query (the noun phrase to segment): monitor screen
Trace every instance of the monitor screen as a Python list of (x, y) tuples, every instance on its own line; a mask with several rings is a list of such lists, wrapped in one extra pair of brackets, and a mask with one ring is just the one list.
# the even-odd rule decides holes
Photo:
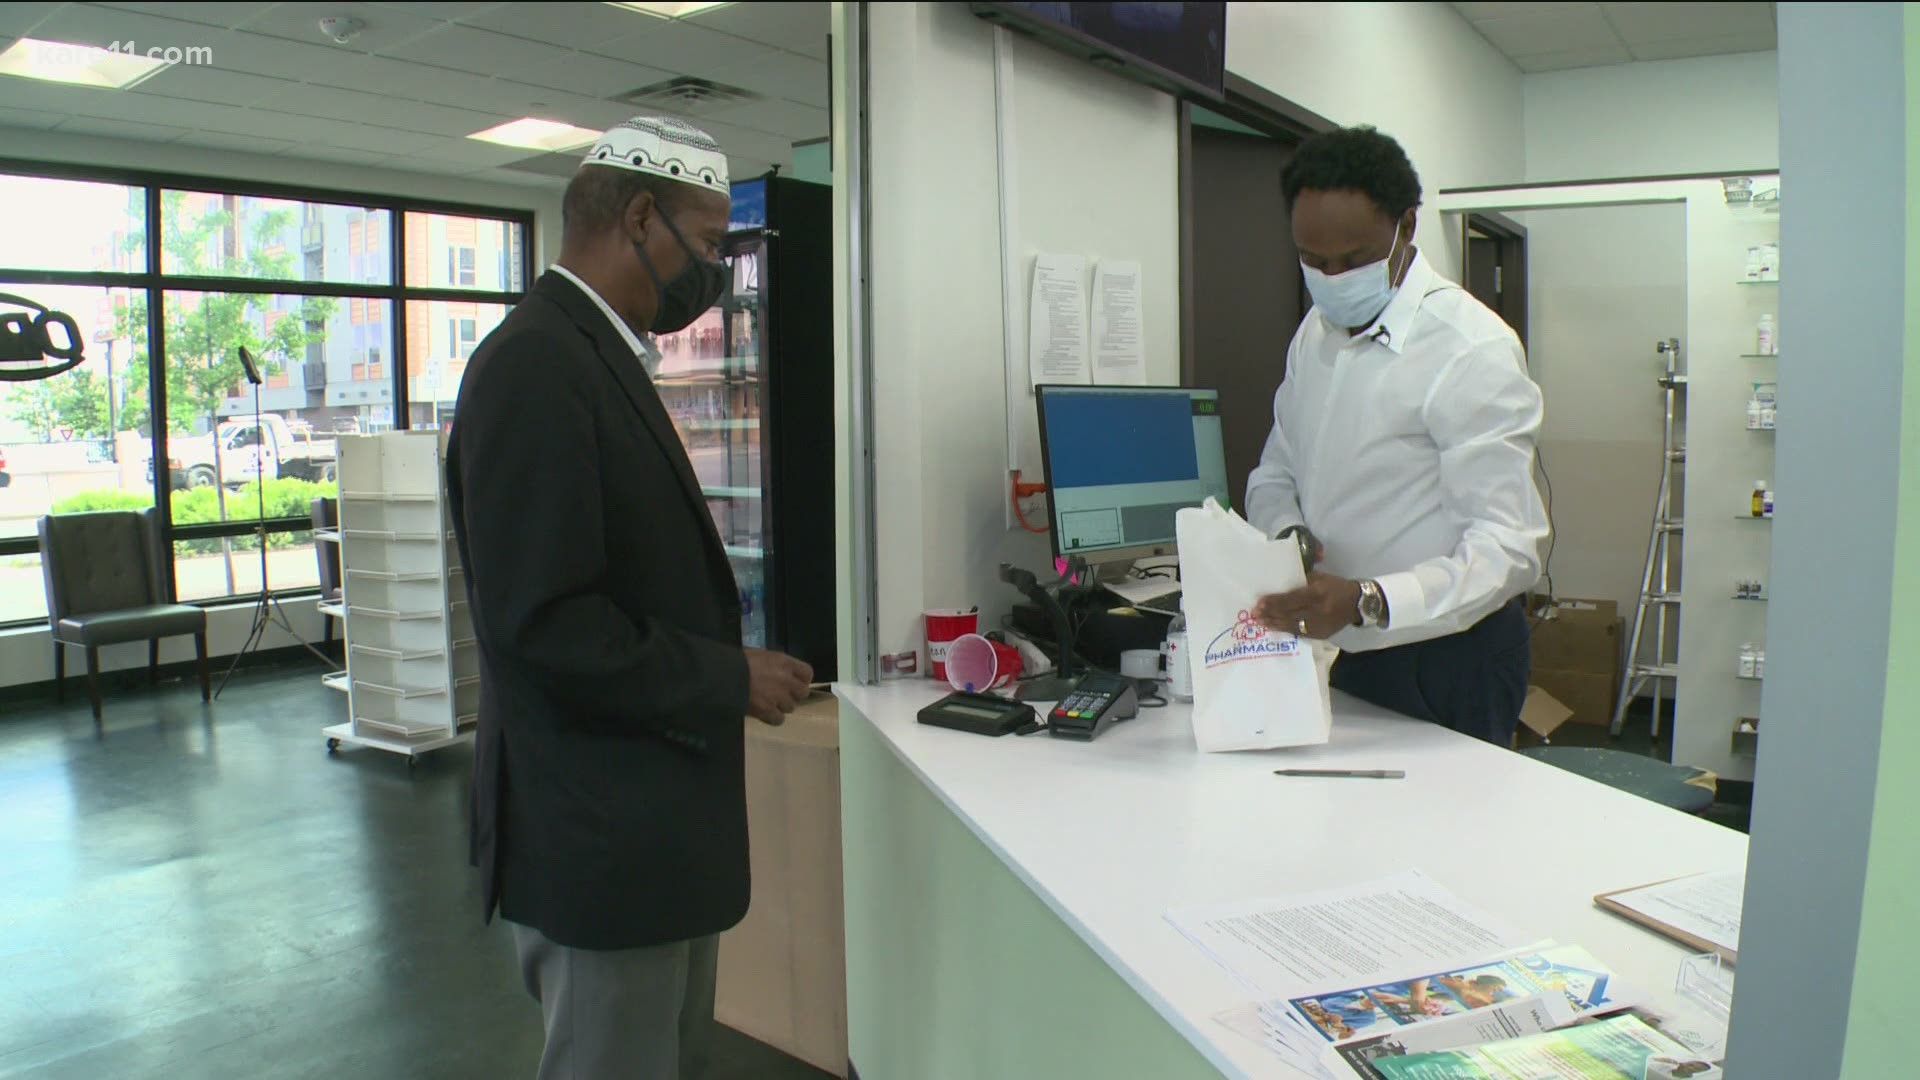
[(1052, 536), (1056, 556), (1080, 555), (1095, 562), (1171, 548), (1175, 540), (1175, 514), (1180, 508), (1198, 506), (1210, 495), (1226, 505), (1228, 489), (1217, 391), (1204, 389), (1100, 386), (1040, 386), (1039, 411), (1043, 457), (1051, 503)]
[(1176, 93), (1194, 89), (1213, 99), (1222, 96), (1225, 68), (1226, 3), (1222, 2), (1009, 2), (973, 3), (975, 13), (1033, 35), (1071, 53)]

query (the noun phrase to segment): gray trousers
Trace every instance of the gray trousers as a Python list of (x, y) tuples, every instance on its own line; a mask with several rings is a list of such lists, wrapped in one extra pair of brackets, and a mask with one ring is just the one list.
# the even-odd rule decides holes
[(718, 943), (716, 935), (644, 948), (617, 950), (576, 949), (554, 943), (537, 930), (510, 922), (524, 985), (542, 1007), (546, 1039), (537, 1075), (538, 1080), (695, 1080), (705, 1073), (712, 1032)]

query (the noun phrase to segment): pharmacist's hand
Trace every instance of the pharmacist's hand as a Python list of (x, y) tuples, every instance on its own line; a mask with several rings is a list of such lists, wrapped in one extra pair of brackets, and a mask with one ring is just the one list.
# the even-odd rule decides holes
[(770, 725), (783, 724), (786, 714), (792, 712), (808, 695), (813, 672), (809, 665), (785, 654), (747, 647), (744, 651), (749, 670), (749, 715)]
[(1356, 622), (1361, 591), (1358, 582), (1316, 571), (1308, 575), (1308, 583), (1304, 588), (1283, 594), (1274, 594), (1261, 597), (1253, 608), (1254, 619), (1269, 629), (1312, 639), (1325, 639)]

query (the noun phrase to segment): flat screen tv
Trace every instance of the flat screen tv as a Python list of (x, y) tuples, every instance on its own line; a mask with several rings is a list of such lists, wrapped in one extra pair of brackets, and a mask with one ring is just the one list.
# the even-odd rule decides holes
[(975, 2), (970, 7), (979, 16), (1034, 37), (1058, 49), (1182, 97), (1200, 96), (1217, 101), (1223, 96), (1226, 2), (1171, 3), (1153, 2)]

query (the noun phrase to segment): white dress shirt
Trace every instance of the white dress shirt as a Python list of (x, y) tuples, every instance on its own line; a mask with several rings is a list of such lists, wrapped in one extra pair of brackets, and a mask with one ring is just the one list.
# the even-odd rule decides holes
[(657, 373), (661, 355), (648, 339), (642, 339), (611, 307), (600, 294), (574, 273), (559, 264), (550, 265), (549, 270), (577, 286), (609, 320), (625, 342), (640, 360), (650, 379)]
[(1275, 424), (1247, 490), (1247, 519), (1270, 534), (1303, 522), (1325, 545), (1323, 570), (1349, 579), (1377, 579), (1388, 604), (1388, 629), (1349, 627), (1331, 638), (1342, 649), (1365, 651), (1427, 640), (1466, 629), (1536, 583), (1550, 524), (1533, 479), (1535, 442), (1542, 418), (1542, 394), (1526, 372), (1524, 353), (1511, 328), (1463, 289), (1443, 279), (1417, 251), (1398, 291), (1374, 324), (1355, 336), (1312, 309), (1287, 349), (1286, 374), (1274, 400)]

